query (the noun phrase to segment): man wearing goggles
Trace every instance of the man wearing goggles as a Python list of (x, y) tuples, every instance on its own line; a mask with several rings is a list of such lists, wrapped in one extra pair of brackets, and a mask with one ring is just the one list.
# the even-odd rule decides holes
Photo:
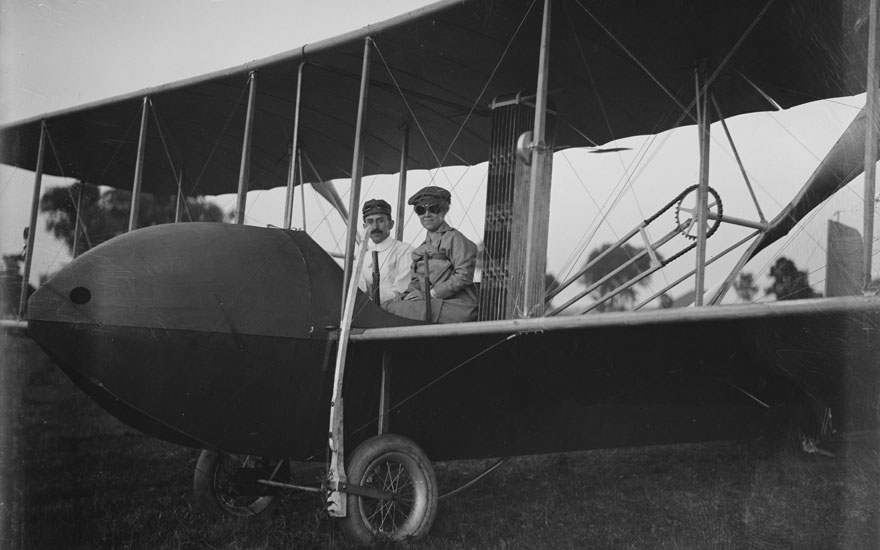
[[(433, 185), (420, 190), (408, 200), (408, 204), (413, 205), (422, 225), (427, 231), (424, 242), (413, 251), (410, 284), (399, 300), (388, 304), (388, 311), (407, 318), (424, 319), (426, 310), (430, 311), (432, 322), (448, 323), (470, 321), (477, 319), (478, 298), (473, 280), (476, 264), (477, 246), (461, 233), (447, 224), (445, 218), (450, 206), (451, 195), (447, 190)], [(431, 305), (428, 309), (424, 301), (431, 298)]]

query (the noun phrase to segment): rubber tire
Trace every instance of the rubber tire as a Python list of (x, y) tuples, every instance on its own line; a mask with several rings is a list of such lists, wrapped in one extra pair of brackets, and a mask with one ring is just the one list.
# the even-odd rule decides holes
[(253, 517), (268, 512), (278, 504), (279, 499), (272, 495), (252, 497), (252, 501), (245, 500), (240, 504), (233, 502), (233, 497), (223, 485), (223, 478), (230, 470), (242, 462), (237, 456), (225, 454), (209, 450), (202, 450), (194, 472), (194, 500), (197, 507), (210, 515), (232, 517)]
[(430, 462), (423, 450), (409, 438), (393, 434), (384, 434), (372, 438), (359, 445), (350, 459), (347, 472), (348, 482), (359, 486), (376, 485), (370, 482), (370, 474), (390, 462), (403, 467), (406, 476), (413, 481), (413, 505), (405, 514), (401, 525), (388, 532), (372, 524), (367, 515), (377, 500), (347, 493), (347, 516), (339, 520), (344, 533), (355, 545), (366, 546), (382, 540), (400, 541), (424, 536), (428, 533), (435, 518), (438, 501), (438, 492), (435, 474)]

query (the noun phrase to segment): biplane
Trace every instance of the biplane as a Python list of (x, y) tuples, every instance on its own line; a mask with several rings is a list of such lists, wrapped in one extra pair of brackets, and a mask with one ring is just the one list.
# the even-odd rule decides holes
[[(874, 426), (877, 418), (880, 298), (861, 296), (743, 305), (720, 305), (742, 267), (868, 167), (870, 178), (876, 165), (874, 13), (867, 0), (727, 0), (655, 2), (632, 0), (444, 0), (385, 22), (238, 67), (2, 126), (0, 162), (35, 171), (35, 200), (29, 239), (32, 248), (40, 177), (49, 174), (133, 189), (132, 221), (142, 192), (180, 196), (237, 192), (236, 224), (179, 223), (137, 228), (83, 254), (46, 281), (27, 303), (26, 331), (78, 386), (115, 417), (154, 437), (203, 450), (193, 482), (202, 503), (232, 516), (260, 514), (282, 489), (319, 491), (354, 541), (366, 544), (378, 537), (402, 538), (426, 535), (436, 513), (438, 490), (430, 460), (497, 457), (609, 447), (752, 437), (762, 434), (780, 411), (795, 406), (807, 410), (807, 429), (816, 429), (832, 410), (837, 428)], [(400, 173), (398, 219), (403, 218), (407, 171), (469, 165), (489, 161), (479, 321), (444, 325), (392, 316), (355, 288), (363, 256), (355, 252), (363, 176)], [(671, 193), (617, 244), (640, 238), (651, 269), (601, 298), (592, 298), (599, 282), (560, 306), (550, 305), (560, 291), (544, 288), (553, 153), (693, 125), (699, 135), (700, 177)], [(792, 201), (771, 218), (750, 219), (722, 211), (721, 193), (709, 186), (708, 153), (713, 119), (718, 129), (728, 117), (868, 91), (866, 105)], [(290, 230), (294, 187), (350, 179), (348, 233), (342, 266), (305, 231)], [(695, 307), (595, 314), (595, 309), (644, 275), (691, 257)], [(710, 289), (705, 279), (709, 238), (728, 225), (745, 231), (732, 274)], [(255, 227), (242, 224), (248, 189), (287, 187), (284, 227)], [(290, 480), (289, 461), (327, 460), (327, 477), (318, 487), (297, 485)], [(653, 240), (649, 232), (666, 221), (665, 236)], [(870, 261), (873, 235), (864, 235)], [(583, 270), (560, 286), (580, 280)]]

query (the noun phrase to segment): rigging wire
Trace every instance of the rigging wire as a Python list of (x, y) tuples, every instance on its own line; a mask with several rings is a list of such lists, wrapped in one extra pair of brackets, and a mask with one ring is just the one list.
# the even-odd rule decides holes
[(0, 199), (8, 188), (9, 185), (16, 174), (18, 170), (18, 166), (13, 166), (9, 176), (4, 184), (3, 188), (0, 192)]
[(578, 5), (623, 51), (653, 82), (681, 109), (684, 114), (679, 122), (688, 115), (693, 119), (693, 115), (690, 115), (690, 111), (693, 107), (693, 102), (689, 107), (685, 107), (659, 80), (630, 50), (585, 6), (578, 0), (574, 0)]
[[(664, 143), (669, 140), (672, 134), (668, 132), (663, 136), (659, 146), (652, 148), (658, 136), (656, 131), (672, 113), (669, 109), (655, 124), (655, 130), (648, 139), (643, 141), (629, 166), (624, 166), (624, 171), (617, 183), (599, 210), (599, 218), (592, 230), (588, 227), (578, 242), (565, 264), (563, 280), (567, 279), (585, 253), (588, 245), (593, 239), (603, 223), (607, 223), (607, 217), (619, 202), (620, 198), (646, 168), (649, 163), (658, 155)], [(617, 194), (609, 207), (609, 202), (615, 193)], [(680, 93), (684, 85), (678, 89)]]
[(195, 190), (208, 167), (214, 154), (219, 146), (221, 141), (225, 135), (228, 128), (244, 96), (246, 91), (249, 91), (250, 83), (250, 78), (249, 76), (239, 95), (228, 117), (203, 166), (197, 177), (193, 183), (189, 194), (195, 194)]
[(443, 158), (445, 160), (477, 106), (482, 99), (483, 94), (485, 93), (502, 63), (506, 57), (509, 50), (535, 5), (537, 0), (533, 0), (529, 6), (501, 55), (499, 60), (493, 69), (490, 75), (479, 94), (472, 105), (470, 110), (460, 126), (458, 131), (451, 142)]
[[(452, 374), (456, 371), (475, 360), (503, 344), (512, 340), (521, 334), (519, 333), (512, 333), (489, 345), (445, 371), (436, 377), (397, 402), (385, 413), (386, 415), (401, 407), (414, 398)], [(373, 423), (379, 420), (382, 415), (376, 415), (352, 432), (351, 435), (355, 435), (368, 427)]]
[[(175, 180), (175, 184), (177, 189), (178, 195), (182, 197), (182, 205), (187, 218), (192, 222), (192, 215), (190, 211), (188, 202), (182, 188), (182, 179), (180, 176), (183, 172), (182, 161), (181, 166), (180, 173), (176, 170), (174, 165), (166, 138), (161, 126), (156, 108), (151, 97), (149, 103), (162, 145), (171, 169), (172, 174)], [(175, 200), (180, 200), (176, 198)]]
[[(312, 185), (313, 193), (312, 195), (313, 199), (318, 206), (323, 216), (321, 220), (315, 224), (312, 231), (317, 231), (326, 222), (327, 226), (336, 245), (336, 252), (340, 252), (342, 248), (336, 234), (333, 230), (332, 223), (329, 222), (329, 216), (332, 211), (326, 212), (315, 190), (314, 185)], [(301, 149), (301, 154), (305, 159), (318, 182), (323, 184), (326, 180), (321, 177), (313, 163), (307, 151)], [(351, 213), (349, 213), (349, 217), (351, 220)], [(332, 181), (330, 183), (332, 186)]]
[(168, 147), (167, 141), (161, 126), (155, 105), (150, 97), (148, 101), (159, 135), (167, 159), (173, 176), (177, 179), (178, 175)]
[(583, 63), (590, 81), (595, 99), (598, 104), (610, 136), (613, 142), (615, 139), (614, 132), (606, 109), (598, 90), (593, 73), (584, 53), (579, 34), (575, 30), (572, 16), (567, 2), (562, 2), (563, 7), (566, 12), (569, 25), (577, 47), (579, 55)]
[[(437, 165), (436, 172), (443, 168), (443, 163), (451, 150), (481, 98), (513, 42), (516, 37), (516, 33), (511, 38), (495, 69), (463, 122), (459, 127), (443, 158), (439, 158), (431, 144), (422, 125), (410, 104), (380, 49), (376, 41), (371, 38), (371, 43), (378, 54), (394, 86), (404, 103), (412, 119), (423, 138)], [(442, 172), (452, 193), (455, 193), (460, 202), (463, 202), (456, 191), (457, 186), (468, 172), (472, 165), (466, 164), (465, 172), (458, 178), (457, 183), (453, 183), (446, 172)], [(469, 209), (465, 209), (462, 216), (469, 223), (476, 234), (481, 234), (469, 214)], [(525, 20), (525, 15), (517, 30), (518, 32)], [(410, 223), (411, 215), (407, 220), (405, 227)], [(436, 173), (429, 179), (433, 183)]]
[[(438, 158), (436, 153), (431, 145), (421, 124), (412, 109), (403, 91), (400, 87), (385, 58), (374, 39), (371, 41), (402, 99), (431, 153), (440, 168), (451, 153), (454, 146), (483, 97), (486, 91), (493, 80), (505, 58), (537, 1), (533, 0), (525, 12), (516, 29), (512, 34), (499, 59), (470, 108), (467, 114), (449, 144), (442, 158)], [(465, 216), (476, 232), (476, 227), (465, 210)], [(455, 185), (451, 185), (453, 191), (455, 191)]]
[[(97, 186), (101, 185), (106, 174), (109, 170), (124, 143), (126, 144), (127, 138), (135, 123), (140, 117), (139, 111), (132, 119), (121, 140), (117, 144), (116, 148), (108, 161), (106, 166), (95, 184)], [(60, 160), (58, 160), (59, 166), (60, 168)], [(46, 136), (49, 136), (48, 131)], [(57, 152), (56, 154), (56, 161), (57, 159)], [(63, 167), (62, 172), (63, 174)]]

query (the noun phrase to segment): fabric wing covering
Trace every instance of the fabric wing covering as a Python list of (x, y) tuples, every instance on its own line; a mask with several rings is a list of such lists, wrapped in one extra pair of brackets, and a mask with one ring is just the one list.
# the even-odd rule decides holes
[[(203, 196), (236, 191), (247, 107), (249, 72), (257, 75), (250, 190), (285, 186), (293, 128), (298, 65), (304, 61), (300, 141), (306, 182), (349, 177), (365, 36), (374, 39), (366, 130), (364, 174), (391, 173), (399, 171), (403, 123), (410, 124), (410, 170), (479, 163), (489, 158), (491, 100), (535, 92), (543, 2), (530, 0), (459, 0), (442, 2), (348, 34), (230, 69), (3, 126), (0, 130), (0, 163), (35, 169), (41, 120), (46, 120), (54, 153), (47, 153), (44, 172), (124, 189), (132, 186), (143, 97), (151, 98), (142, 190), (153, 193), (176, 193), (178, 172), (184, 167), (184, 193)], [(855, 94), (864, 91), (868, 0), (614, 0), (558, 0), (553, 3), (548, 104), (558, 116), (555, 139), (556, 149), (599, 145), (621, 137), (656, 133), (680, 125), (694, 124), (695, 67), (703, 69), (724, 116), (775, 109), (771, 99), (784, 108), (819, 99)]]

